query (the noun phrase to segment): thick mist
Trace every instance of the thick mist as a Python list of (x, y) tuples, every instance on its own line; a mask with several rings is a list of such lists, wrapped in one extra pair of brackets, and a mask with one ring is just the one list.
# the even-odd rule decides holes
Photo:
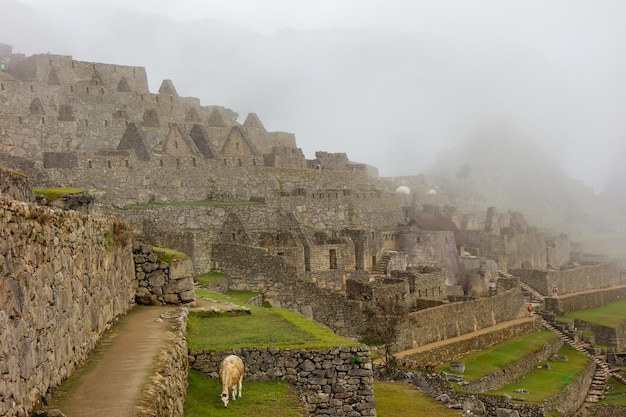
[(446, 1), (336, 2), (334, 6), (322, 1), (317, 9), (298, 11), (294, 3), (270, 2), (266, 10), (239, 0), (234, 11), (217, 2), (179, 1), (175, 9), (164, 2), (66, 1), (32, 1), (0, 0), (0, 42), (14, 45), (14, 52), (68, 54), (79, 60), (146, 66), (151, 90), (157, 91), (163, 79), (171, 79), (180, 95), (199, 97), (203, 105), (224, 105), (239, 113), (241, 122), (249, 112), (256, 112), (267, 129), (293, 132), (307, 157), (312, 158), (317, 150), (348, 153), (349, 159), (377, 166), (383, 176), (412, 175), (432, 169), (437, 155), (484, 132), (508, 125), (514, 137), (529, 138), (571, 177), (600, 192), (607, 183), (612, 191), (623, 189), (625, 173), (614, 166), (625, 134), (626, 85), (622, 76), (626, 63), (626, 29), (619, 18), (626, 10), (626, 4), (616, 1), (503, 2), (487, 0), (471, 2)]

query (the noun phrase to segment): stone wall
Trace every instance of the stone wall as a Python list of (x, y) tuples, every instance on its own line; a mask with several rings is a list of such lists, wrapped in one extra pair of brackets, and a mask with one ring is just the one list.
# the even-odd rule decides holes
[(513, 289), (492, 297), (476, 299), (471, 301), (455, 302), (424, 310), (417, 311), (409, 314), (400, 327), (400, 335), (397, 345), (397, 350), (405, 350), (425, 345), (434, 342), (448, 339), (495, 325), (502, 322), (518, 318), (523, 312), (524, 300), (520, 289)]
[(577, 375), (575, 379), (557, 394), (546, 401), (546, 408), (556, 410), (564, 416), (572, 416), (582, 405), (585, 400), (585, 395), (581, 395), (581, 393), (586, 393), (589, 391), (596, 368), (596, 363), (592, 361), (590, 362), (581, 373)]
[(626, 405), (618, 404), (595, 404), (593, 405), (586, 405), (585, 410), (585, 415), (589, 417), (622, 417), (626, 415)]
[(0, 348), (0, 416), (15, 416), (28, 414), (48, 391), (57, 386), (83, 363), (102, 335), (118, 317), (126, 313), (134, 303), (135, 285), (134, 267), (131, 243), (123, 224), (70, 211), (64, 212), (31, 204), (0, 198), (0, 333), (2, 337)]
[(479, 351), (511, 339), (532, 333), (538, 330), (536, 323), (529, 321), (509, 326), (505, 328), (457, 341), (452, 341), (441, 346), (434, 347), (430, 349), (404, 356), (402, 360), (419, 366), (431, 364), (436, 364), (453, 361), (471, 353)]
[(167, 344), (159, 353), (154, 367), (155, 373), (151, 376), (150, 381), (144, 390), (136, 416), (141, 417), (182, 417), (184, 413), (184, 406), (188, 383), (189, 359), (186, 341), (187, 327), (187, 319), (189, 310), (186, 306), (173, 311), (167, 318), (175, 320), (171, 330), (168, 334)]
[(306, 403), (308, 416), (376, 416), (373, 386), (374, 380), (369, 348), (363, 346), (341, 346), (337, 348), (321, 349), (281, 349), (273, 347), (265, 348), (245, 348), (221, 351), (190, 350), (190, 366), (211, 378), (219, 378), (219, 364), (223, 358), (230, 354), (238, 354), (243, 360), (245, 365), (243, 397), (245, 397), (245, 381), (280, 379), (293, 384), (301, 393), (302, 400)]
[(163, 304), (173, 304), (178, 305), (193, 302), (195, 298), (192, 261), (188, 259), (175, 259), (170, 262), (160, 261), (158, 256), (151, 246), (136, 243), (133, 248), (137, 285), (136, 300), (138, 304), (154, 305)]
[[(336, 332), (348, 337), (360, 338), (364, 318), (361, 311), (361, 302), (348, 300), (340, 293), (319, 287), (315, 282), (305, 280), (306, 275), (302, 274), (293, 266), (280, 257), (269, 255), (265, 250), (242, 245), (221, 243), (213, 245), (212, 260), (229, 276), (229, 287), (244, 290), (251, 290), (260, 292), (265, 300), (275, 307), (287, 308), (299, 312), (308, 318), (317, 321), (326, 325)], [(364, 271), (346, 272), (346, 280), (351, 278), (352, 274), (360, 276)], [(236, 263), (231, 261), (236, 258)]]
[(5, 198), (29, 202), (33, 202), (35, 199), (29, 179), (25, 175), (20, 172), (0, 166), (0, 196), (4, 196)]
[(547, 270), (525, 269), (513, 269), (509, 272), (520, 277), (523, 282), (529, 285), (544, 296), (552, 296), (555, 285), (558, 289), (558, 295), (568, 294), (587, 291), (597, 290), (612, 287), (616, 287), (624, 284), (616, 263), (602, 263), (595, 265), (587, 265), (569, 269), (559, 270), (553, 269)]
[(559, 294), (558, 298), (545, 298), (545, 307), (547, 311), (560, 312), (569, 312), (597, 307), (626, 298), (626, 287), (620, 286), (581, 293), (577, 293), (569, 295), (563, 295)]

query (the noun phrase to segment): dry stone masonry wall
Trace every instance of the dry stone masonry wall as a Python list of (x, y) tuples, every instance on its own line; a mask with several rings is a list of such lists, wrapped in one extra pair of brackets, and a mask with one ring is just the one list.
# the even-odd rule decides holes
[(152, 305), (165, 304), (173, 304), (178, 305), (193, 302), (195, 298), (193, 275), (193, 266), (190, 259), (175, 259), (170, 262), (160, 261), (158, 256), (151, 246), (135, 243), (133, 250), (137, 285), (136, 300), (138, 304)]
[(22, 416), (30, 412), (38, 401), (52, 388), (57, 386), (83, 363), (102, 335), (120, 315), (125, 314), (134, 303), (135, 281), (132, 248), (123, 228), (117, 222), (88, 216), (74, 211), (65, 212), (0, 197), (0, 336), (0, 416)]
[(190, 350), (190, 366), (212, 378), (218, 378), (218, 369), (220, 361), (229, 354), (236, 354), (243, 358), (245, 364), (244, 383), (248, 380), (264, 380), (279, 379), (284, 380), (296, 386), (307, 406), (308, 416), (376, 416), (373, 386), (373, 372), (369, 349), (367, 346), (341, 346), (337, 348), (321, 349), (281, 349), (273, 347), (265, 348), (245, 348), (223, 351)]

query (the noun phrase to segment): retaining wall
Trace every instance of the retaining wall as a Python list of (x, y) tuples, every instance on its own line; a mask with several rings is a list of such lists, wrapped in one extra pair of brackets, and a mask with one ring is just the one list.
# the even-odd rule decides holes
[(175, 320), (172, 329), (167, 336), (167, 344), (158, 354), (154, 373), (144, 391), (136, 417), (182, 417), (184, 413), (185, 396), (187, 391), (189, 366), (187, 346), (186, 342), (188, 309), (186, 306), (173, 311), (169, 318)]
[(510, 339), (523, 336), (538, 331), (535, 321), (529, 321), (512, 325), (502, 329), (496, 330), (467, 339), (461, 340), (432, 348), (425, 351), (406, 355), (402, 359), (403, 362), (410, 362), (416, 365), (420, 366), (432, 364), (433, 365), (453, 361), (471, 353), (479, 351), (503, 342)]
[(225, 351), (189, 350), (191, 368), (202, 372), (209, 378), (219, 378), (219, 363), (229, 354), (239, 355), (243, 359), (245, 366), (244, 381), (257, 380), (282, 379), (296, 386), (307, 406), (308, 416), (376, 416), (373, 385), (374, 380), (369, 348), (364, 345), (359, 346), (341, 346), (336, 348), (292, 350), (273, 347), (265, 348), (244, 348)]
[(125, 314), (134, 303), (135, 281), (132, 247), (122, 223), (92, 217), (72, 211), (65, 212), (0, 197), (0, 336), (0, 415), (9, 417), (27, 415), (47, 392), (73, 373), (85, 360), (103, 334), (119, 316)]
[(562, 312), (569, 312), (597, 307), (626, 298), (626, 286), (617, 287), (602, 289), (590, 292), (586, 292), (562, 296), (560, 295), (556, 298), (545, 298), (545, 310), (552, 311), (557, 313)]
[(442, 340), (448, 339), (493, 326), (499, 323), (519, 318), (523, 311), (524, 301), (520, 288), (515, 288), (492, 297), (460, 302), (455, 302), (431, 308), (410, 313), (399, 327), (399, 336), (396, 346), (399, 351), (406, 350)]

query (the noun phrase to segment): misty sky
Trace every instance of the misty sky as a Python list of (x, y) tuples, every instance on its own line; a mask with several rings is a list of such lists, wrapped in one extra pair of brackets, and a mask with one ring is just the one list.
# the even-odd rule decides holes
[[(349, 0), (237, 0), (221, 1), (199, 0), (19, 0), (26, 9), (0, 27), (0, 41), (14, 45), (14, 51), (29, 54), (47, 52), (72, 55), (78, 60), (146, 66), (152, 92), (158, 90), (162, 79), (171, 79), (181, 95), (199, 97), (203, 105), (219, 104), (234, 109), (242, 122), (248, 112), (256, 112), (268, 130), (292, 131), (309, 159), (315, 151), (346, 152), (351, 160), (375, 165), (384, 176), (417, 174), (427, 169), (440, 151), (479, 132), (506, 126), (548, 150), (570, 175), (600, 190), (615, 159), (617, 147), (626, 137), (626, 70), (626, 2), (619, 0)], [(0, 0), (2, 11), (18, 0)], [(29, 24), (20, 25), (20, 18), (29, 19)]]

